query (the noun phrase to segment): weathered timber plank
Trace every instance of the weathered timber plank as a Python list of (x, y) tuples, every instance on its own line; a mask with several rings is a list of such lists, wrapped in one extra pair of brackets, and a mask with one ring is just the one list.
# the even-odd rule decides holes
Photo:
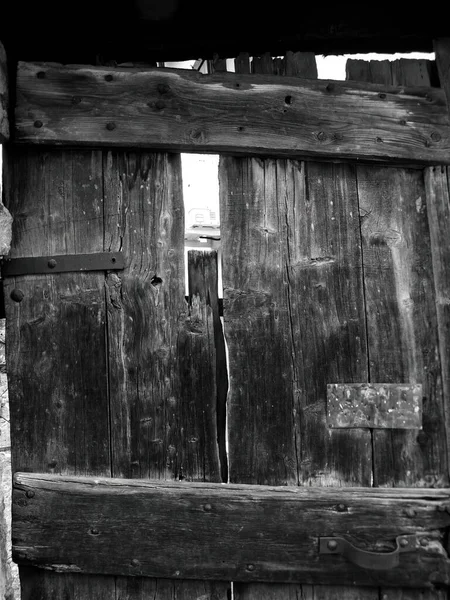
[[(7, 318), (7, 349), (13, 470), (22, 469), (42, 472), (110, 475), (110, 460), (105, 331), (104, 273), (96, 273), (23, 276), (4, 281)], [(102, 251), (103, 245), (102, 164), (100, 152), (88, 150), (80, 152), (62, 151), (46, 152), (39, 149), (15, 148), (9, 146), (5, 163), (5, 199), (14, 217), (11, 256), (15, 257)], [(36, 598), (42, 589), (42, 597), (57, 597), (63, 582), (40, 571), (29, 582), (28, 571), (20, 573), (25, 597)], [(78, 591), (71, 596), (81, 600), (93, 597), (85, 590), (104, 587), (105, 595), (114, 593), (113, 578), (102, 579), (102, 586), (97, 585), (95, 577), (90, 577), (81, 585), (68, 574), (64, 584)], [(10, 297), (14, 289), (21, 292), (16, 298), (24, 297), (19, 303)]]
[(421, 384), (327, 384), (327, 422), (329, 427), (347, 428), (352, 427), (411, 429), (422, 429), (422, 397), (423, 393)]
[[(305, 488), (158, 482), (18, 473), (15, 477), (14, 494), (14, 557), (19, 562), (53, 570), (204, 579), (231, 579), (235, 581), (275, 581), (341, 584), (345, 583), (403, 585), (412, 587), (428, 585), (431, 572), (435, 583), (450, 583), (450, 561), (442, 545), (446, 527), (450, 524), (449, 514), (450, 490)], [(318, 538), (327, 535), (343, 536), (366, 550), (388, 551), (397, 535), (419, 534), (416, 551), (401, 555), (401, 566), (390, 571), (377, 571), (358, 568), (342, 558), (318, 555)]]
[[(376, 485), (446, 485), (448, 474), (443, 395), (437, 333), (437, 324), (430, 245), (430, 235), (426, 211), (425, 190), (422, 174), (404, 169), (383, 169), (358, 167), (358, 186), (362, 227), (365, 289), (370, 363), (370, 380), (375, 381), (423, 383), (424, 393), (423, 429), (419, 434), (403, 431), (374, 431), (375, 468), (374, 479)], [(396, 61), (391, 64), (392, 78), (406, 85), (428, 83), (429, 66), (413, 61)]]
[[(105, 236), (105, 250), (122, 250), (125, 256), (126, 269), (118, 274), (109, 273), (107, 280), (109, 383), (111, 405), (113, 472), (114, 477), (145, 477), (176, 480), (180, 479), (221, 481), (217, 424), (217, 357), (214, 334), (214, 315), (207, 301), (207, 295), (212, 296), (213, 274), (197, 278), (191, 305), (186, 304), (184, 276), (184, 213), (182, 197), (180, 156), (157, 153), (113, 151), (104, 154)], [(229, 584), (225, 582), (203, 584), (197, 581), (179, 581), (175, 584), (142, 578), (131, 581), (124, 576), (116, 579), (116, 593), (122, 598), (137, 600), (152, 592), (162, 599), (179, 597), (196, 599), (198, 590), (211, 589), (219, 600), (226, 600)], [(136, 569), (128, 574), (139, 575)]]
[(7, 68), (6, 53), (1, 41), (0, 44), (0, 144), (8, 141), (10, 132), (8, 112), (9, 102), (9, 96), (8, 83)]
[[(444, 408), (447, 439), (450, 435), (450, 276), (449, 272), (450, 258), (450, 199), (448, 170), (444, 167), (425, 168), (425, 179), (427, 208), (430, 230), (431, 251), (435, 289), (435, 295), (439, 344), (442, 370), (442, 382), (444, 397)], [(450, 446), (449, 440), (447, 446), (448, 450)]]
[(449, 162), (450, 132), (444, 91), (433, 88), (408, 88), (356, 83), (304, 80), (266, 75), (249, 75), (220, 73), (208, 76), (188, 71), (158, 70), (141, 71), (28, 63), (21, 63), (18, 70), (16, 124), (16, 137), (21, 142), (67, 144), (91, 144), (107, 146), (140, 146), (179, 151), (253, 153), (276, 156), (345, 158), (351, 157), (386, 161), (397, 160), (410, 163), (436, 164)]
[[(112, 437), (115, 476), (221, 481), (217, 443), (215, 358), (212, 319), (207, 313), (206, 296), (196, 300), (195, 306), (188, 307), (185, 298), (184, 275), (184, 216), (181, 185), (181, 162), (179, 156), (156, 153), (114, 151), (106, 154), (104, 166), (105, 180), (106, 246), (108, 250), (122, 250), (125, 256), (126, 269), (118, 274), (108, 274), (107, 286), (111, 411), (113, 424)], [(205, 387), (196, 394), (194, 380)]]
[(402, 169), (386, 169), (358, 167), (358, 182), (362, 227), (365, 293), (366, 299), (371, 380), (398, 383), (421, 383), (423, 387), (423, 429), (420, 433), (397, 430), (374, 430), (374, 480), (376, 485), (431, 486), (446, 485), (448, 480), (444, 411), (432, 263), (423, 177), (421, 172)]
[[(204, 429), (212, 429), (207, 437), (212, 445), (216, 433), (222, 482), (228, 482), (226, 439), (226, 407), (228, 387), (228, 375), (225, 343), (222, 324), (220, 317), (218, 291), (218, 256), (216, 251), (188, 251), (188, 284), (191, 326), (196, 335), (190, 337), (190, 344), (199, 348), (197, 352), (186, 349), (185, 356), (187, 361), (193, 365), (190, 375), (184, 383), (184, 387), (191, 386), (193, 400), (202, 398), (203, 402), (198, 405), (199, 414), (203, 414)], [(204, 335), (200, 337), (199, 324), (201, 325)], [(209, 388), (215, 384), (216, 390)], [(213, 422), (215, 412), (216, 423)]]

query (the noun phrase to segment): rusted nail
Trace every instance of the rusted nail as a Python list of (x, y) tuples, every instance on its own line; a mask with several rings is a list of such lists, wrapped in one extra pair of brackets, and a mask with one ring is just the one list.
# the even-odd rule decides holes
[(380, 137), (376, 137), (376, 142), (378, 143), (382, 143), (383, 141), (384, 140)]
[(333, 540), (329, 540), (331, 541), (328, 541), (327, 546), (329, 550), (333, 551), (337, 549), (338, 545), (337, 541)]
[(112, 131), (116, 128), (116, 126), (114, 122), (108, 122), (106, 126), (107, 130)]
[(72, 99), (72, 104), (76, 105), (81, 103), (82, 100), (81, 97), (77, 96), (73, 96)]
[(403, 548), (407, 547), (409, 544), (408, 540), (405, 538), (401, 538), (399, 541), (399, 545)]
[(35, 496), (35, 492), (33, 490), (29, 490), (26, 492), (26, 496), (29, 498), (33, 498)]
[(109, 74), (107, 74), (108, 75), (105, 75), (104, 79), (106, 80), (104, 81), (111, 82), (113, 79), (113, 75)]
[(405, 509), (405, 513), (407, 517), (412, 518), (416, 515), (416, 511), (413, 508), (409, 507)]
[(380, 93), (379, 96), (380, 99), (384, 99), (386, 98), (386, 94), (384, 93)]
[(34, 127), (37, 128), (41, 128), (43, 126), (43, 122), (40, 120), (36, 120), (34, 123)]
[(16, 289), (13, 289), (10, 295), (11, 299), (16, 302), (20, 302), (23, 300), (24, 296), (24, 294), (22, 290), (18, 289), (14, 288)]
[(327, 137), (325, 132), (323, 131), (319, 131), (317, 135), (317, 139), (320, 141), (324, 141), (326, 138)]
[(343, 503), (339, 503), (336, 507), (336, 510), (339, 512), (345, 512), (347, 510), (347, 506)]
[(212, 510), (212, 505), (208, 503), (204, 505), (204, 509), (207, 513), (208, 512)]
[(140, 561), (137, 559), (132, 559), (131, 561), (131, 565), (135, 567), (141, 566), (140, 565)]
[(58, 262), (54, 259), (50, 259), (48, 262), (48, 266), (50, 269), (54, 269), (56, 267), (57, 263)]
[(429, 539), (427, 538), (423, 538), (420, 540), (420, 544), (423, 546), (424, 546), (428, 545), (429, 541)]
[(252, 564), (248, 564), (246, 568), (249, 571), (253, 571), (255, 570), (255, 566)]
[(401, 119), (400, 122), (400, 123), (402, 126), (406, 126), (407, 123), (405, 119)]
[(100, 532), (99, 531), (97, 528), (92, 528), (90, 531), (91, 535), (99, 535)]

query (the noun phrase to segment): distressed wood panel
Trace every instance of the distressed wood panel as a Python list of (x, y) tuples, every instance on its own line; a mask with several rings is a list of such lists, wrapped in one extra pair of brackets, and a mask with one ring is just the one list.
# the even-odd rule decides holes
[[(107, 280), (109, 383), (111, 405), (113, 477), (132, 477), (176, 480), (221, 481), (217, 421), (217, 361), (213, 311), (207, 300), (212, 294), (214, 274), (197, 273), (190, 304), (185, 299), (184, 266), (184, 210), (183, 206), (180, 156), (158, 153), (113, 151), (104, 154), (105, 234), (105, 249), (124, 252), (126, 267), (123, 272), (109, 274)], [(150, 589), (161, 590), (164, 582), (141, 579), (133, 583), (120, 576), (116, 583), (118, 595), (133, 599), (144, 597)], [(196, 590), (203, 588), (201, 582), (185, 582), (167, 588), (168, 599), (173, 590), (187, 598), (195, 598)], [(225, 599), (229, 585), (223, 581), (212, 586), (218, 599)], [(136, 569), (129, 574), (139, 575)]]
[[(369, 365), (370, 380), (380, 381), (422, 383), (424, 391), (423, 412), (423, 429), (420, 433), (401, 431), (373, 431), (374, 485), (415, 486), (428, 487), (446, 485), (448, 481), (448, 466), (441, 372), (437, 334), (437, 320), (430, 248), (430, 235), (427, 217), (423, 174), (401, 169), (369, 169), (358, 167), (358, 176), (363, 244), (365, 291), (368, 323)], [(411, 61), (397, 61), (389, 65), (392, 83), (408, 85), (428, 85), (427, 75), (431, 70)], [(422, 590), (408, 592), (408, 598), (422, 599)], [(430, 597), (441, 598), (440, 591), (432, 591)], [(380, 594), (392, 597), (389, 590), (381, 589)], [(387, 67), (383, 76), (390, 77)]]
[[(11, 419), (11, 435), (13, 471), (20, 469), (40, 472), (109, 475), (111, 471), (108, 422), (107, 370), (106, 366), (104, 273), (79, 273), (8, 278), (4, 281), (7, 319), (7, 354)], [(5, 200), (14, 218), (11, 256), (15, 257), (103, 251), (102, 153), (95, 151), (70, 152), (8, 147), (5, 165)], [(36, 598), (40, 592), (46, 597), (57, 597), (62, 581), (41, 571), (28, 582), (28, 572), (20, 573), (24, 586), (23, 598)], [(103, 578), (101, 585), (95, 577), (88, 577), (80, 588), (73, 575), (66, 575), (65, 583), (77, 591), (77, 598), (89, 598), (98, 591), (98, 597), (114, 595), (114, 578)], [(22, 301), (18, 302), (10, 298), (13, 290)]]
[[(351, 166), (302, 163), (295, 161), (222, 158), (220, 172), (222, 216), (224, 300), (225, 329), (230, 358), (229, 431), (230, 478), (234, 482), (319, 485), (370, 485), (371, 475), (370, 433), (362, 431), (329, 431), (326, 425), (326, 383), (334, 381), (360, 381), (366, 378), (365, 322), (362, 287), (361, 257), (355, 173)], [(236, 595), (254, 599), (290, 598), (295, 589), (289, 586), (235, 586)], [(316, 593), (331, 600), (335, 587), (316, 587), (303, 593)], [(341, 272), (349, 279), (345, 287), (340, 284)], [(367, 598), (376, 599), (377, 591), (372, 589)]]
[[(433, 88), (408, 88), (356, 83), (318, 81), (274, 76), (217, 73), (208, 77), (196, 72), (157, 69), (145, 71), (28, 63), (19, 63), (17, 86), (16, 137), (21, 142), (143, 147), (192, 152), (225, 152), (295, 157), (362, 158), (370, 160), (418, 162), (422, 164), (449, 163), (450, 131), (444, 91)], [(263, 58), (252, 65), (257, 72), (265, 65)], [(273, 64), (271, 60), (267, 68), (273, 74)]]
[[(235, 581), (301, 581), (305, 583), (344, 583), (404, 585), (411, 587), (450, 582), (450, 561), (442, 545), (450, 517), (446, 509), (450, 504), (450, 490), (390, 490), (284, 487), (152, 482), (129, 480), (64, 477), (20, 473), (15, 475), (14, 496), (14, 557), (20, 562), (54, 570), (203, 579), (231, 579)], [(388, 570), (361, 569), (339, 556), (320, 555), (318, 551), (319, 536), (343, 536), (357, 546), (369, 551), (389, 551), (397, 535), (419, 534), (415, 550), (401, 555), (399, 567)]]

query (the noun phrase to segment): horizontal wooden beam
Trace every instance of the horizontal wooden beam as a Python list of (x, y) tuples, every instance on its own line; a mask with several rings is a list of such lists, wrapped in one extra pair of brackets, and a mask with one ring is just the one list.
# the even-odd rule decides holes
[[(57, 571), (125, 575), (139, 575), (183, 579), (188, 578), (239, 581), (266, 581), (332, 584), (353, 584), (422, 587), (438, 583), (449, 584), (450, 563), (444, 544), (445, 529), (450, 525), (450, 489), (302, 488), (213, 484), (152, 482), (136, 480), (101, 479), (19, 473), (15, 475), (13, 506), (13, 551), (15, 561)], [(383, 553), (393, 551), (397, 536), (417, 536), (414, 550), (400, 555), (399, 566), (391, 569), (375, 570), (358, 566), (342, 556), (319, 553), (320, 537), (341, 537), (359, 549)], [(362, 562), (367, 564), (367, 555), (361, 555)]]
[(437, 88), (405, 88), (353, 82), (335, 82), (263, 75), (241, 75), (222, 73), (206, 76), (196, 72), (165, 69), (138, 70), (28, 63), (19, 63), (17, 83), (16, 140), (20, 142), (49, 144), (145, 147), (172, 151), (250, 154), (338, 160), (346, 158), (420, 164), (450, 164), (450, 129), (444, 91)]

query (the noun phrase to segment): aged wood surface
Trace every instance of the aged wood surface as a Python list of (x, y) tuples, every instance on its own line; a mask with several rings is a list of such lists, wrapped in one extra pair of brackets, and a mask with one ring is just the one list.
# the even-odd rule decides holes
[[(430, 245), (430, 233), (426, 205), (423, 174), (403, 169), (383, 169), (358, 167), (358, 186), (363, 247), (365, 291), (368, 331), (370, 381), (380, 381), (422, 383), (424, 390), (423, 413), (423, 431), (417, 432), (374, 430), (373, 435), (374, 463), (374, 485), (439, 487), (448, 483), (447, 435), (445, 431), (445, 412), (437, 330), (437, 320)], [(430, 85), (426, 75), (431, 71), (422, 64), (397, 61), (384, 66), (382, 75), (387, 82), (408, 85)], [(422, 598), (422, 590), (408, 593), (414, 600)], [(431, 597), (440, 598), (440, 592), (434, 590)], [(366, 80), (372, 81), (373, 73), (369, 73)], [(386, 593), (384, 587), (379, 594)]]
[(328, 426), (341, 428), (354, 427), (409, 429), (422, 429), (422, 402), (423, 390), (421, 384), (327, 384), (327, 420)]
[[(218, 256), (216, 251), (207, 252), (203, 251), (188, 251), (188, 285), (191, 321), (195, 336), (191, 336), (191, 343), (195, 345), (201, 344), (198, 352), (191, 351), (190, 358), (194, 367), (191, 371), (191, 376), (183, 383), (192, 387), (192, 398), (200, 395), (212, 404), (206, 404), (208, 418), (204, 422), (205, 427), (212, 428), (209, 438), (211, 446), (214, 447), (214, 434), (216, 433), (222, 483), (228, 481), (228, 474), (226, 440), (226, 407), (228, 387), (228, 378), (226, 352), (222, 323), (220, 318), (218, 288)], [(199, 323), (203, 329), (204, 335), (200, 337), (198, 327)], [(209, 387), (215, 383), (216, 387), (216, 397), (214, 400), (214, 390)], [(213, 423), (214, 410), (216, 414), (216, 424)], [(188, 348), (185, 356), (189, 356)], [(204, 365), (209, 368), (203, 370)], [(215, 357), (215, 366), (213, 362)]]
[[(91, 67), (59, 66), (42, 63), (20, 63), (18, 71), (16, 120), (16, 136), (19, 141), (36, 143), (146, 147), (189, 152), (225, 152), (279, 156), (349, 158), (428, 164), (449, 163), (450, 131), (444, 91), (434, 88), (409, 88), (359, 83), (301, 80), (294, 77), (279, 79), (270, 60), (270, 74), (251, 75), (222, 73), (206, 76), (196, 72), (158, 69), (145, 71)], [(259, 73), (265, 63), (263, 57), (253, 66)], [(295, 69), (287, 64), (291, 72), (299, 72), (298, 59)]]
[[(190, 304), (185, 299), (184, 266), (184, 214), (182, 194), (180, 156), (154, 153), (113, 151), (104, 153), (105, 232), (105, 250), (123, 251), (127, 268), (118, 274), (110, 273), (107, 278), (109, 385), (111, 404), (111, 439), (114, 477), (144, 477), (175, 480), (221, 481), (216, 408), (217, 383), (213, 309), (207, 303), (212, 294), (213, 274), (197, 271)], [(134, 600), (143, 597), (152, 589), (160, 590), (164, 582), (140, 579), (132, 583), (120, 576), (116, 582), (117, 594)], [(202, 583), (189, 581), (178, 583), (177, 593), (192, 599)], [(218, 599), (225, 600), (229, 584), (225, 582), (213, 586)], [(137, 575), (136, 569), (128, 574)]]
[[(9, 278), (4, 282), (7, 319), (7, 354), (11, 419), (11, 434), (13, 471), (20, 469), (42, 472), (109, 475), (111, 471), (108, 426), (107, 372), (106, 367), (104, 273), (93, 272)], [(103, 251), (102, 161), (100, 152), (43, 151), (39, 149), (16, 149), (9, 147), (5, 163), (5, 200), (14, 218), (11, 257)], [(100, 589), (113, 595), (114, 578), (103, 579), (101, 585), (91, 576), (88, 581), (93, 595)], [(49, 597), (54, 593), (54, 578), (50, 580), (44, 571), (35, 576)], [(25, 586), (23, 599), (35, 597), (33, 592)], [(77, 585), (67, 576), (68, 585)]]
[(447, 99), (447, 105), (450, 112), (450, 38), (440, 38), (434, 41), (434, 48), (436, 56), (436, 62), (439, 74), (440, 84), (444, 91)]
[(8, 78), (7, 73), (7, 62), (5, 49), (0, 41), (0, 144), (9, 140), (10, 131), (8, 111), (9, 103)]
[[(161, 576), (171, 578), (217, 579), (239, 581), (300, 581), (304, 583), (354, 583), (375, 585), (380, 582), (395, 586), (429, 586), (430, 576), (437, 583), (450, 583), (450, 561), (443, 546), (445, 530), (449, 525), (450, 490), (305, 488), (158, 482), (18, 473), (15, 477), (13, 547), (15, 559), (21, 563), (66, 572)], [(399, 567), (386, 571), (362, 569), (341, 558), (319, 555), (318, 538), (324, 536), (343, 536), (357, 546), (370, 551), (390, 551), (396, 536), (419, 534), (415, 551), (401, 555)]]
[[(425, 169), (425, 178), (428, 216), (430, 227), (431, 250), (435, 288), (438, 331), (440, 354), (442, 369), (442, 382), (444, 394), (444, 401), (445, 419), (447, 436), (450, 436), (450, 275), (449, 271), (450, 259), (450, 198), (448, 169), (442, 166)], [(448, 439), (447, 448), (450, 448), (450, 443)]]
[[(364, 381), (366, 377), (365, 327), (355, 173), (351, 166), (302, 163), (296, 161), (222, 158), (220, 169), (222, 217), (224, 301), (225, 331), (230, 358), (229, 431), (230, 481), (254, 483), (324, 485), (370, 485), (371, 473), (370, 433), (361, 431), (329, 431), (326, 425), (326, 383), (334, 381)], [(244, 598), (289, 598), (294, 590), (287, 586), (243, 586)], [(321, 587), (316, 590), (325, 598), (333, 598), (334, 588)], [(339, 282), (341, 271), (349, 278), (345, 288)], [(241, 585), (235, 585), (236, 594), (241, 594)], [(376, 598), (376, 589), (367, 598)]]
[[(430, 233), (426, 205), (426, 196), (423, 175), (420, 171), (359, 166), (358, 171), (358, 187), (363, 247), (365, 292), (368, 330), (370, 381), (422, 383), (424, 391), (423, 416), (423, 431), (419, 433), (402, 431), (374, 431), (374, 485), (434, 486), (448, 483), (448, 470), (442, 382), (430, 241)], [(404, 72), (403, 84), (420, 84), (423, 80), (423, 69), (399, 68), (391, 63), (391, 74)]]

